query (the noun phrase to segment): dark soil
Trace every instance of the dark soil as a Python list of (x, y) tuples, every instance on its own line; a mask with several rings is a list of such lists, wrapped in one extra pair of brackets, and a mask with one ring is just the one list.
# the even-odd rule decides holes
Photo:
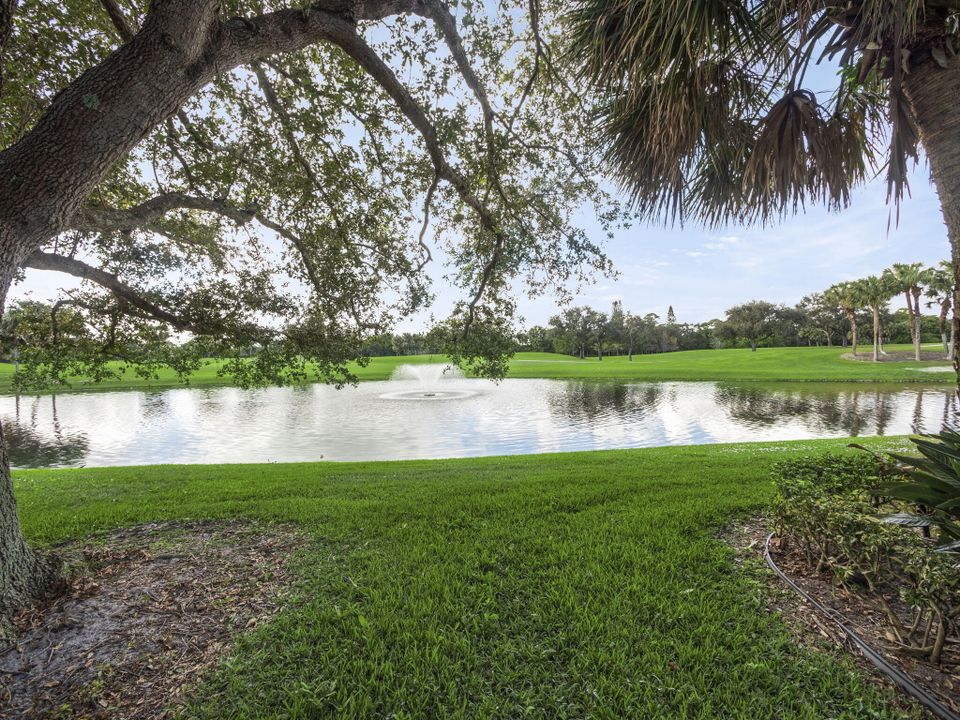
[(15, 618), (16, 638), (0, 641), (0, 718), (155, 719), (170, 717), (188, 690), (229, 651), (234, 636), (263, 622), (280, 608), (293, 578), (287, 564), (307, 540), (289, 527), (230, 522), (150, 524), (100, 537), (84, 544), (74, 543), (56, 548), (71, 569), (68, 592), (43, 606), (24, 610)]
[[(823, 605), (840, 614), (848, 626), (889, 661), (954, 712), (960, 712), (960, 647), (949, 641), (940, 666), (904, 653), (891, 644), (882, 611), (873, 605), (866, 596), (851, 592), (833, 582), (829, 573), (817, 573), (807, 564), (803, 553), (775, 537), (771, 540), (771, 554), (779, 567), (800, 587)], [(765, 520), (758, 519), (738, 524), (724, 533), (724, 539), (736, 549), (738, 564), (742, 567), (749, 565), (766, 584), (764, 598), (769, 609), (779, 614), (802, 643), (821, 647), (825, 644), (843, 650), (878, 684), (896, 688), (893, 684), (849, 642), (841, 629), (785, 584), (764, 563), (764, 545), (771, 528)], [(899, 608), (906, 614), (908, 608)], [(904, 694), (904, 703), (910, 702)]]

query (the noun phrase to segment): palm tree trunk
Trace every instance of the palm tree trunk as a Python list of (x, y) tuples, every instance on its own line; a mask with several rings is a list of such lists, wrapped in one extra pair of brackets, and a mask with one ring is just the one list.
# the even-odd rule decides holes
[(951, 308), (950, 298), (946, 298), (941, 301), (941, 307), (939, 315), (939, 327), (945, 355), (949, 359), (951, 358), (947, 327), (947, 321), (949, 312)]
[(880, 329), (879, 306), (872, 306), (873, 318), (873, 362), (878, 362), (879, 358), (880, 342)]
[(947, 359), (953, 359), (956, 345), (956, 332), (957, 326), (956, 322), (952, 322), (950, 328), (949, 341), (947, 355)]
[[(957, 104), (957, 89), (960, 85), (960, 55), (946, 58), (947, 67), (942, 68), (931, 60), (917, 66), (905, 77), (905, 89), (916, 117), (920, 139), (924, 147), (931, 169), (931, 175), (936, 186), (951, 248), (951, 260), (954, 276), (954, 286), (952, 332), (955, 337), (960, 326), (957, 308), (960, 301), (960, 108)], [(958, 376), (958, 389), (960, 389), (960, 357), (955, 342), (951, 349), (953, 363)]]
[(858, 330), (855, 311), (848, 311), (848, 318), (851, 328), (851, 335), (852, 353), (855, 359), (857, 354), (858, 334)]
[(908, 320), (910, 328), (911, 343), (916, 347), (916, 328), (915, 319), (916, 315), (912, 301), (911, 292), (909, 288), (904, 293), (906, 301), (908, 313)]
[(921, 290), (919, 286), (915, 286), (912, 290), (914, 309), (914, 334), (915, 356), (916, 361), (921, 361), (921, 341), (922, 317), (920, 307), (920, 294)]

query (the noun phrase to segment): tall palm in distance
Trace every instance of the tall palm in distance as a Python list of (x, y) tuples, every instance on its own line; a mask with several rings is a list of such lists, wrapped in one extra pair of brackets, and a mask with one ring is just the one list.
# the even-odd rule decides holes
[(947, 321), (951, 310), (954, 293), (954, 280), (951, 263), (943, 261), (936, 266), (930, 269), (927, 283), (926, 296), (931, 300), (927, 303), (928, 307), (935, 304), (939, 306), (938, 320), (941, 337), (945, 354), (947, 359), (952, 359), (955, 340), (955, 329), (951, 323), (948, 340)]
[(873, 362), (878, 362), (881, 351), (881, 329), (880, 314), (882, 309), (896, 292), (895, 288), (891, 283), (889, 276), (879, 275), (881, 276), (871, 275), (853, 283), (862, 305), (870, 308), (873, 318), (873, 345), (872, 358)]
[(855, 282), (842, 282), (832, 286), (824, 292), (824, 301), (843, 310), (850, 324), (852, 353), (856, 359), (858, 340), (858, 330), (856, 313), (863, 305), (860, 291)]
[(884, 278), (892, 290), (902, 293), (905, 297), (910, 327), (911, 338), (914, 348), (915, 361), (921, 361), (921, 319), (920, 298), (923, 292), (923, 288), (930, 280), (930, 271), (924, 267), (923, 263), (895, 263), (892, 267), (884, 271)]
[[(955, 288), (960, 278), (960, 104), (956, 101), (960, 78), (960, 2), (956, 0), (850, 0), (841, 4), (800, 0), (731, 0), (723, 3), (694, 0), (576, 0), (569, 13), (571, 56), (606, 104), (598, 121), (612, 173), (631, 194), (638, 210), (646, 219), (695, 220), (711, 225), (773, 221), (817, 202), (838, 210), (849, 203), (851, 190), (885, 167), (888, 199), (897, 204), (906, 193), (909, 168), (923, 146), (940, 199), (950, 243)], [(833, 94), (823, 99), (805, 85), (809, 67), (827, 57), (841, 66)]]

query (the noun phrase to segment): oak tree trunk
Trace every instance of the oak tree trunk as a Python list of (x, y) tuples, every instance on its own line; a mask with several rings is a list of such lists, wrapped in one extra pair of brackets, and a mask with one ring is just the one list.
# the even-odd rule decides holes
[[(165, 0), (155, 2), (140, 34), (62, 90), (33, 129), (16, 144), (0, 152), (0, 312), (15, 274), (26, 258), (42, 244), (62, 231), (106, 173), (158, 124), (167, 118), (214, 76), (214, 68), (201, 59), (217, 20), (215, 0)], [(19, 521), (6, 450), (0, 433), (0, 625), (5, 624), (16, 611), (45, 594), (57, 581), (61, 571), (56, 560), (27, 547)]]
[[(45, 552), (32, 549), (26, 543), (19, 520), (3, 430), (0, 426), (0, 638), (6, 634), (8, 620), (21, 608), (32, 604), (58, 586), (61, 578), (61, 564), (55, 557)], [(12, 265), (9, 258), (0, 249), (0, 266), (6, 269), (0, 275), (0, 315), (3, 311), (5, 297), (13, 277)]]
[[(917, 120), (919, 136), (927, 155), (933, 181), (937, 190), (950, 244), (954, 281), (952, 336), (956, 336), (960, 323), (957, 310), (960, 299), (960, 106), (957, 102), (957, 94), (960, 87), (960, 55), (946, 58), (946, 67), (942, 68), (931, 60), (916, 67), (907, 75), (905, 89)], [(953, 343), (950, 352), (960, 385), (960, 358), (957, 351), (957, 344)]]
[[(329, 12), (308, 13), (293, 7), (264, 15), (257, 21), (220, 21), (220, 0), (152, 0), (141, 30), (99, 64), (90, 68), (56, 95), (38, 123), (14, 145), (0, 151), (0, 312), (12, 279), (27, 257), (64, 230), (108, 172), (124, 159), (137, 144), (219, 74), (271, 54), (293, 52), (341, 33), (356, 21), (378, 19), (415, 9), (415, 0), (318, 1), (310, 5)], [(6, 454), (0, 436), (0, 622), (47, 589), (58, 575), (57, 564), (28, 549), (20, 529)], [(8, 37), (17, 0), (0, 0), (0, 55)]]

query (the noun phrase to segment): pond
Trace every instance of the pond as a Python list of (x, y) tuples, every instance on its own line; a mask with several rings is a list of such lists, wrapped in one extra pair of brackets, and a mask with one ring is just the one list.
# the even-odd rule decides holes
[(501, 383), (444, 377), (439, 366), (411, 366), (401, 379), (338, 389), (320, 385), (255, 390), (182, 388), (157, 391), (86, 392), (32, 397), (0, 396), (0, 414), (14, 467), (106, 466), (163, 463), (219, 463), (419, 459), (728, 442), (800, 439), (935, 431), (957, 411), (955, 392), (949, 387), (847, 385), (736, 385), (708, 382), (654, 383), (541, 380), (507, 380)]

